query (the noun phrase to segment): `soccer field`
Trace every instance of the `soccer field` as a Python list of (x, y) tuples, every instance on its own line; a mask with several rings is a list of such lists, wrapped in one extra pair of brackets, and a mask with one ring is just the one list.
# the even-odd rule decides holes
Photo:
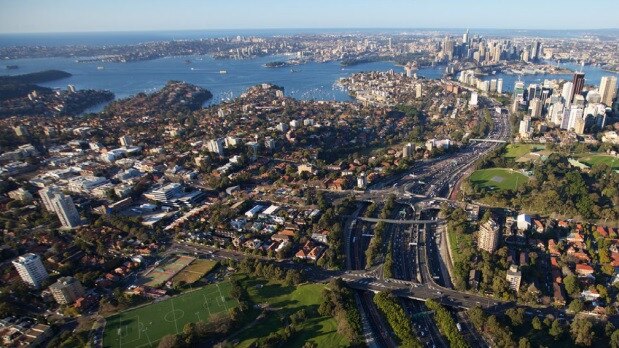
[(469, 179), (472, 184), (482, 187), (495, 188), (505, 190), (509, 189), (514, 190), (519, 186), (522, 185), (528, 181), (528, 177), (511, 169), (499, 168), (491, 168), (487, 169), (478, 170), (472, 173)]
[(619, 158), (614, 156), (606, 155), (594, 155), (592, 156), (586, 157), (580, 160), (581, 162), (586, 164), (592, 167), (597, 164), (606, 164), (614, 170), (619, 170)]
[(181, 333), (186, 323), (201, 321), (208, 321), (209, 316), (220, 313), (225, 313), (237, 305), (237, 301), (229, 297), (231, 286), (229, 282), (223, 282), (209, 285), (199, 289), (159, 302), (120, 313), (107, 318), (103, 340), (103, 347), (156, 347), (159, 340), (167, 334)]

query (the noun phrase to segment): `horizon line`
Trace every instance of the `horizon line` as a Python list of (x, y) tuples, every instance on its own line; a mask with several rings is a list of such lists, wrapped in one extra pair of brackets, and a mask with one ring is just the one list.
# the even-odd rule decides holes
[(287, 30), (381, 30), (413, 30), (417, 31), (426, 30), (433, 30), (437, 31), (446, 30), (489, 30), (534, 31), (556, 31), (560, 32), (579, 31), (594, 31), (619, 30), (619, 27), (591, 28), (575, 28), (571, 29), (557, 28), (509, 28), (487, 27), (264, 27), (260, 28), (217, 28), (195, 29), (155, 29), (121, 30), (96, 30), (74, 31), (53, 31), (45, 32), (41, 31), (11, 32), (0, 32), (0, 35), (26, 35), (49, 34), (87, 34), (110, 33), (138, 33), (161, 32), (191, 32), (202, 31), (206, 32), (210, 31), (214, 32), (219, 31), (250, 31)]

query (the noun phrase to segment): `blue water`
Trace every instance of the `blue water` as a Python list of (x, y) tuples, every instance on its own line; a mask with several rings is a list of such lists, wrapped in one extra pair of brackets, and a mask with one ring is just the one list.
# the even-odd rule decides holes
[[(286, 95), (305, 100), (332, 100), (343, 101), (350, 100), (348, 93), (333, 86), (339, 78), (361, 71), (388, 71), (392, 69), (398, 72), (403, 72), (403, 68), (389, 62), (379, 62), (362, 64), (343, 68), (337, 62), (321, 63), (309, 63), (297, 66), (281, 68), (265, 68), (263, 64), (276, 60), (285, 59), (285, 57), (263, 57), (245, 60), (218, 60), (205, 56), (191, 56), (189, 57), (175, 57), (128, 63), (102, 63), (98, 62), (78, 63), (73, 59), (63, 58), (46, 58), (7, 60), (1, 63), (18, 65), (19, 69), (5, 71), (11, 74), (21, 74), (51, 69), (64, 70), (74, 75), (68, 78), (40, 85), (53, 88), (65, 88), (69, 84), (75, 85), (77, 89), (105, 89), (114, 92), (117, 98), (124, 98), (140, 92), (151, 92), (163, 87), (168, 80), (179, 80), (198, 85), (211, 91), (214, 96), (211, 102), (215, 103), (238, 96), (251, 86), (265, 82), (276, 84), (284, 87)], [(442, 75), (443, 67), (419, 69), (418, 75), (428, 78), (438, 78)], [(226, 70), (227, 74), (221, 74), (220, 70)], [(102, 71), (96, 67), (103, 67)]]

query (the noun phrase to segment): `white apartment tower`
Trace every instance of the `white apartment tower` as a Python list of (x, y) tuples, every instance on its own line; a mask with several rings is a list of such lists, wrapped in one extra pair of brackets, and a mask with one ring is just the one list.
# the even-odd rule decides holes
[(20, 276), (23, 281), (36, 288), (40, 287), (43, 281), (45, 281), (49, 276), (43, 265), (42, 261), (38, 255), (31, 253), (20, 256), (12, 262)]

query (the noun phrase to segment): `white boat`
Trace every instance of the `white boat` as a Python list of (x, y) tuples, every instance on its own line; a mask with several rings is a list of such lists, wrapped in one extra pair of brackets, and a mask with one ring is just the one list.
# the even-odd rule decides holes
[(227, 71), (225, 70), (220, 70), (219, 73), (222, 74), (227, 74)]
[(99, 66), (98, 65), (97, 70), (104, 70), (104, 67), (103, 66)]

